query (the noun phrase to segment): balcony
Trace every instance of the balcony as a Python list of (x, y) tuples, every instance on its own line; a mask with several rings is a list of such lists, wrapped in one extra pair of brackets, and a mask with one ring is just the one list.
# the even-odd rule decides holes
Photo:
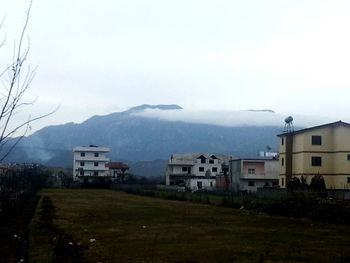
[(278, 176), (271, 174), (260, 173), (258, 174), (251, 174), (245, 173), (240, 175), (240, 179), (247, 180), (257, 179), (258, 180), (265, 180), (263, 179), (267, 180), (278, 179)]
[(175, 166), (194, 166), (194, 165), (193, 161), (179, 160), (170, 160), (169, 162), (168, 160), (168, 165)]
[[(112, 177), (112, 175), (108, 172), (110, 171), (102, 171), (86, 170), (79, 168), (76, 171), (76, 176), (80, 178), (89, 177)], [(96, 175), (95, 172), (98, 172)], [(80, 173), (83, 172), (83, 174)]]
[(103, 162), (108, 162), (111, 160), (108, 157), (104, 156), (97, 156), (99, 157), (91, 156), (75, 156), (75, 161), (88, 161), (92, 162), (96, 161)]
[(217, 178), (214, 176), (207, 177), (205, 176), (201, 176), (193, 174), (169, 174), (169, 177), (173, 179), (173, 178), (182, 179), (187, 179), (185, 180), (190, 179), (213, 179)]

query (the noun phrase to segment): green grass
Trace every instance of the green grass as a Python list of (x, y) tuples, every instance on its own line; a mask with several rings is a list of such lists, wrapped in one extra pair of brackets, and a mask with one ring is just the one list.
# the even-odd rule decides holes
[[(41, 192), (41, 196), (49, 196), (56, 208), (56, 218), (53, 222), (67, 234), (72, 236), (75, 241), (88, 248), (85, 253), (88, 262), (350, 262), (350, 228), (347, 226), (318, 223), (307, 220), (300, 220), (269, 216), (252, 212), (185, 202), (171, 201), (153, 198), (136, 196), (114, 191), (104, 190), (46, 190)], [(40, 247), (30, 248), (40, 251)], [(92, 238), (97, 240), (91, 243)]]

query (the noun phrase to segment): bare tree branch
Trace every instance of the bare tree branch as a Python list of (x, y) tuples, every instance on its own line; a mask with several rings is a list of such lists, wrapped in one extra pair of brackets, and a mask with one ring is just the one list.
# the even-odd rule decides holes
[[(0, 73), (1, 82), (4, 84), (0, 91), (0, 162), (4, 160), (9, 154), (18, 144), (25, 135), (30, 127), (30, 123), (46, 117), (52, 114), (58, 110), (58, 107), (48, 113), (34, 117), (29, 116), (27, 121), (13, 125), (16, 121), (15, 115), (19, 113), (25, 106), (33, 105), (36, 100), (28, 101), (25, 100), (25, 95), (29, 88), (34, 78), (36, 71), (36, 67), (32, 70), (29, 65), (26, 70), (24, 66), (28, 56), (30, 48), (30, 40), (27, 41), (26, 47), (24, 47), (25, 38), (30, 16), (32, 5), (32, 0), (30, 0), (18, 41), (18, 43), (14, 45), (12, 62), (3, 69)], [(12, 137), (16, 136), (19, 131), (23, 131), (22, 134), (14, 139)], [(0, 29), (3, 27), (4, 19), (0, 22)], [(0, 49), (5, 43), (4, 41), (0, 43)], [(8, 146), (10, 140), (12, 144)]]
[[(4, 46), (6, 42), (6, 35), (4, 38), (0, 43), (0, 48)], [(4, 24), (4, 22), (6, 17), (5, 15), (0, 23), (0, 30), (1, 30)]]

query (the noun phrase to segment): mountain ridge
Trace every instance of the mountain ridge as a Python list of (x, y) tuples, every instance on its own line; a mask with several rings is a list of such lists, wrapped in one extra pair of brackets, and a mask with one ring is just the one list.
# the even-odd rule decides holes
[(277, 134), (282, 131), (282, 126), (249, 126), (229, 127), (207, 124), (162, 120), (155, 118), (147, 118), (133, 114), (135, 111), (141, 111), (149, 109), (168, 110), (183, 110), (180, 106), (174, 104), (170, 105), (152, 105), (144, 104), (122, 112), (117, 112), (101, 116), (94, 116), (81, 123), (68, 123), (60, 125), (48, 126), (22, 139), (15, 151), (8, 156), (7, 162), (35, 162), (55, 166), (72, 167), (72, 150), (75, 146), (92, 144), (110, 147), (110, 160), (130, 161), (134, 162), (160, 160), (167, 160), (172, 153), (201, 152), (207, 152), (215, 154), (225, 154), (243, 157), (257, 156), (258, 151), (265, 149), (266, 145), (272, 146), (273, 150), (277, 150)]

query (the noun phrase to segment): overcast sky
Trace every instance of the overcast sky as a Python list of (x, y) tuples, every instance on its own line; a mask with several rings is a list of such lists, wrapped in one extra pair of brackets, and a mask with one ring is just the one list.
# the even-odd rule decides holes
[[(46, 125), (82, 121), (93, 115), (101, 115), (123, 110), (139, 104), (176, 104), (193, 111), (204, 110), (229, 111), (249, 109), (271, 109), (283, 115), (320, 115), (335, 121), (340, 119), (350, 122), (350, 33), (350, 1), (294, 0), (252, 0), (248, 1), (220, 0), (179, 0), (175, 1), (159, 0), (34, 0), (28, 32), (31, 48), (28, 61), (32, 67), (39, 66), (27, 98), (38, 98), (35, 106), (28, 109), (33, 115), (47, 112), (60, 104), (60, 109), (52, 116), (32, 126), (36, 129)], [(18, 37), (23, 23), (28, 2), (23, 0), (0, 0), (0, 17), (6, 16), (0, 36), (7, 39), (6, 46), (0, 50), (0, 66), (7, 65), (6, 56), (12, 54), (13, 44)]]

